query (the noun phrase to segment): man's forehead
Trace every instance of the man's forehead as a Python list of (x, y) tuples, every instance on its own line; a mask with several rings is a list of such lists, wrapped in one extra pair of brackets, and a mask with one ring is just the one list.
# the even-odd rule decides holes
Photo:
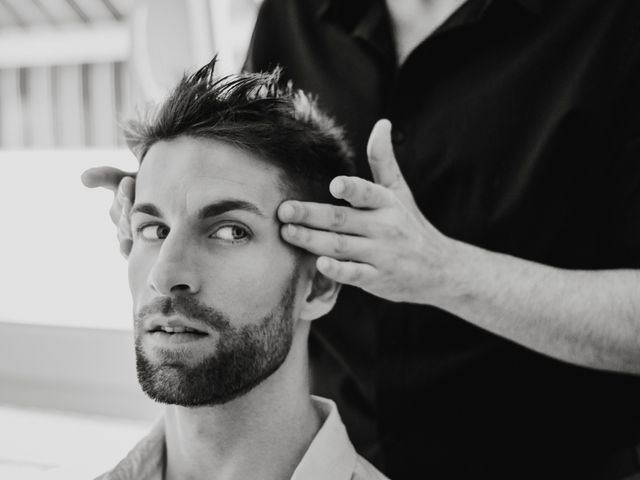
[(150, 148), (141, 165), (136, 186), (136, 200), (145, 201), (162, 200), (173, 196), (177, 200), (182, 199), (197, 203), (209, 202), (216, 197), (237, 197), (256, 202), (269, 203), (282, 199), (281, 176), (278, 168), (245, 151), (222, 142), (179, 137), (178, 139), (156, 143)]
[(207, 177), (211, 179), (220, 178), (242, 180), (247, 178), (243, 176), (247, 173), (251, 173), (255, 175), (277, 175), (278, 168), (248, 151), (214, 139), (199, 139), (183, 136), (171, 140), (155, 142), (149, 149), (141, 165), (140, 170), (140, 175), (150, 174), (156, 178), (176, 179), (176, 176)]

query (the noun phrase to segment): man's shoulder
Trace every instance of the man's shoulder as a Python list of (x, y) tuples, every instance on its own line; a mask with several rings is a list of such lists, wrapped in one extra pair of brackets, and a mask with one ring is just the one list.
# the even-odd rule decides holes
[(389, 480), (365, 459), (358, 454), (350, 440), (348, 434), (339, 414), (336, 404), (331, 400), (313, 395), (314, 406), (323, 420), (322, 424), (291, 480), (337, 478), (355, 480)]
[(314, 18), (320, 14), (326, 6), (329, 1), (307, 0), (264, 0), (260, 8), (262, 12), (266, 12), (270, 14), (278, 14), (283, 16), (286, 18)]
[(264, 0), (260, 7), (246, 59), (243, 69), (249, 71), (261, 71), (270, 70), (277, 65), (286, 66), (292, 62), (291, 57), (296, 64), (300, 55), (297, 48), (301, 37), (311, 35), (319, 17), (321, 2), (315, 2), (311, 0)]

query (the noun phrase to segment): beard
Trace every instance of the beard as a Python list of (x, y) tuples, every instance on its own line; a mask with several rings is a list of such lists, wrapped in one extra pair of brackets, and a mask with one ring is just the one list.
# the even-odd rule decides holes
[[(188, 296), (162, 297), (142, 308), (135, 318), (137, 333), (135, 343), (137, 376), (142, 389), (149, 397), (158, 402), (188, 407), (221, 405), (228, 402), (250, 391), (276, 371), (287, 358), (293, 339), (293, 308), (297, 275), (295, 275), (276, 308), (257, 322), (235, 328), (227, 315)], [(142, 347), (141, 323), (146, 316), (156, 313), (167, 315), (178, 313), (188, 318), (203, 322), (219, 334), (216, 351), (195, 364), (187, 365), (177, 352), (165, 352), (161, 361), (152, 363)]]

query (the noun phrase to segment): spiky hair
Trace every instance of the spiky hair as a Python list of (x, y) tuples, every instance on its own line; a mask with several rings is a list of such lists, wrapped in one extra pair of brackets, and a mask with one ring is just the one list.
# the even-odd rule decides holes
[(124, 135), (129, 146), (141, 163), (152, 145), (159, 141), (173, 139), (180, 136), (219, 140), (250, 152), (282, 169), (284, 183), (297, 198), (318, 201), (332, 201), (327, 185), (334, 176), (353, 174), (352, 153), (344, 137), (344, 133), (329, 116), (320, 111), (315, 98), (300, 90), (294, 89), (290, 83), (282, 85), (280, 68), (267, 73), (244, 73), (215, 78), (214, 73), (216, 57), (192, 75), (185, 75), (166, 99), (143, 115), (126, 123)]

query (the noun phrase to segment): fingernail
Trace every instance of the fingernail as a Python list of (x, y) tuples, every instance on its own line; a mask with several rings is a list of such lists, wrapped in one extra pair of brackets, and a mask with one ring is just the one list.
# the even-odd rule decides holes
[(323, 270), (327, 270), (330, 268), (331, 264), (330, 260), (328, 258), (324, 257), (320, 257), (317, 262), (317, 266), (318, 268)]
[(281, 209), (281, 215), (286, 219), (290, 219), (294, 217), (295, 213), (295, 208), (290, 204), (284, 204), (282, 208)]
[(345, 189), (345, 184), (343, 180), (341, 179), (335, 179), (331, 184), (330, 189), (333, 195), (339, 195), (343, 193)]
[(287, 228), (287, 233), (292, 236), (294, 236), (296, 235), (298, 230), (296, 226), (292, 225), (288, 225)]

